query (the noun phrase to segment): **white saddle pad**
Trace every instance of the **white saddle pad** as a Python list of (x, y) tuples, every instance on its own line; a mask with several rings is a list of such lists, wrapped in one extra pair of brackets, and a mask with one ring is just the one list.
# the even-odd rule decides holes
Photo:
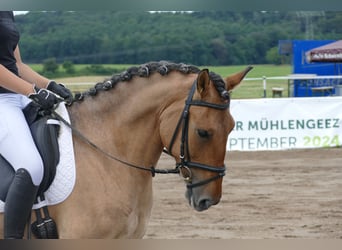
[[(71, 193), (74, 187), (76, 177), (75, 162), (71, 129), (62, 122), (60, 122), (60, 134), (58, 140), (59, 141), (60, 159), (58, 166), (57, 164), (56, 176), (48, 190), (45, 193), (45, 200), (39, 202), (33, 206), (34, 209), (42, 207), (48, 205), (55, 205), (64, 201)], [(65, 103), (61, 103), (56, 110), (57, 113), (63, 117), (66, 121), (70, 122), (69, 116), (66, 108), (64, 104)], [(0, 213), (4, 212), (4, 202), (0, 201)]]

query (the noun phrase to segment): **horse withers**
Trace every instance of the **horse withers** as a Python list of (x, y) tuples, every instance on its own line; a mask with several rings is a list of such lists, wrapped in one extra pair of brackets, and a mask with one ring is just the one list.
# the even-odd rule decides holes
[[(143, 238), (152, 208), (152, 177), (159, 173), (180, 173), (186, 183), (186, 197), (191, 207), (198, 211), (203, 211), (220, 201), (222, 193), (222, 179), (225, 173), (225, 158), (227, 138), (234, 126), (234, 121), (229, 111), (230, 97), (229, 93), (240, 83), (251, 67), (223, 79), (217, 74), (189, 65), (161, 61), (148, 63), (137, 67), (133, 67), (120, 74), (115, 75), (85, 92), (77, 95), (75, 101), (68, 109), (72, 126), (77, 178), (73, 192), (64, 202), (50, 207), (50, 214), (56, 221), (60, 238)], [(163, 150), (174, 157), (176, 164), (175, 169), (169, 170), (155, 168)], [(3, 235), (3, 216), (0, 215), (0, 234)]]

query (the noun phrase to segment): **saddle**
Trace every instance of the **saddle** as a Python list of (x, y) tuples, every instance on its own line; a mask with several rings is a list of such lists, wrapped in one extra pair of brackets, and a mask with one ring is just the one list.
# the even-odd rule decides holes
[[(44, 172), (43, 179), (39, 187), (37, 195), (37, 200), (45, 199), (44, 197), (44, 193), (50, 186), (56, 174), (56, 168), (59, 162), (60, 155), (59, 150), (58, 140), (60, 125), (59, 121), (50, 114), (48, 114), (44, 111), (35, 103), (31, 102), (23, 111), (26, 119), (31, 131), (31, 133), (44, 164)], [(35, 209), (37, 221), (32, 224), (31, 229), (37, 238), (58, 238), (57, 228), (54, 222), (48, 213), (47, 207), (43, 207), (44, 217), (42, 217), (40, 209)], [(0, 154), (0, 174), (1, 178), (0, 187), (0, 200), (5, 201), (9, 187), (14, 177), (15, 171), (9, 162)]]

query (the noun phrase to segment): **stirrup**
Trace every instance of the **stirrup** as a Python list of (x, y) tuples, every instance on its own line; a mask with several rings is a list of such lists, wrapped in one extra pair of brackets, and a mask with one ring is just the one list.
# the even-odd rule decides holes
[(42, 207), (44, 214), (44, 218), (43, 218), (41, 213), (41, 209), (36, 209), (35, 212), (37, 220), (31, 224), (31, 230), (35, 237), (39, 239), (58, 239), (59, 237), (58, 233), (57, 226), (54, 220), (50, 217), (47, 206)]

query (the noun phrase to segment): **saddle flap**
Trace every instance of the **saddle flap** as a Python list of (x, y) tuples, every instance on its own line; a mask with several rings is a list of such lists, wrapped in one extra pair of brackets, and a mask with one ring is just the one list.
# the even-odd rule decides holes
[(44, 174), (43, 179), (38, 191), (38, 195), (43, 194), (48, 188), (52, 182), (55, 176), (56, 172), (56, 168), (59, 162), (59, 155), (58, 137), (60, 126), (59, 121), (54, 119), (49, 115), (43, 117), (36, 121), (31, 124), (30, 129), (36, 145), (41, 156), (44, 164)]

